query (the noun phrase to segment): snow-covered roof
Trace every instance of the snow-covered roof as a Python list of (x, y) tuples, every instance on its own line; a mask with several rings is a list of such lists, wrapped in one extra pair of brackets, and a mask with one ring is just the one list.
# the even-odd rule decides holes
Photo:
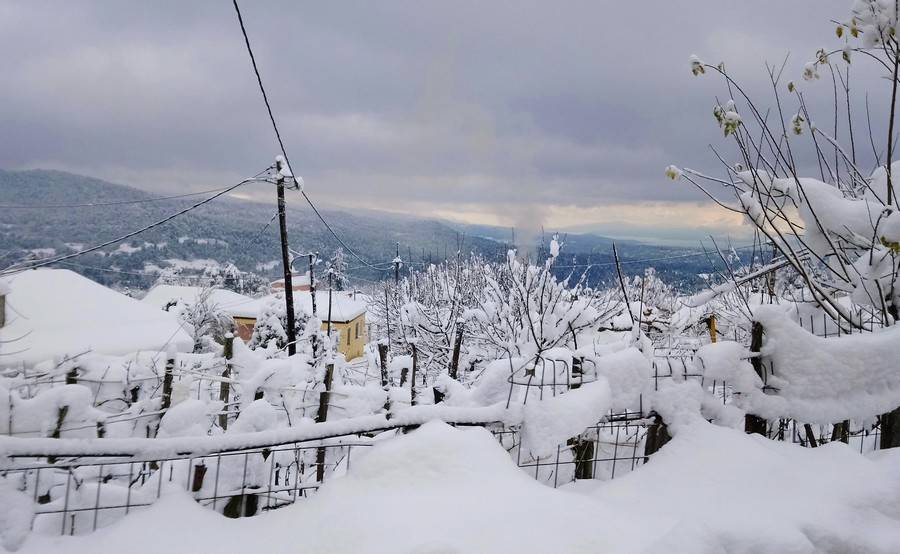
[[(258, 315), (262, 305), (260, 300), (225, 289), (215, 288), (210, 290), (209, 300), (212, 305), (233, 317), (251, 318), (255, 319)], [(187, 304), (195, 303), (206, 289), (195, 286), (157, 285), (146, 294), (142, 301), (161, 309), (173, 302)]]
[(120, 355), (142, 350), (159, 351), (171, 347), (181, 351), (191, 351), (192, 340), (176, 317), (110, 289), (69, 270), (61, 269), (41, 269), (21, 272), (1, 280), (9, 289), (6, 299), (6, 323), (0, 330), (0, 367), (36, 363), (44, 360), (91, 351), (111, 355)]
[[(305, 273), (293, 273), (291, 277), (292, 281), (292, 287), (310, 286), (310, 280), (309, 273), (307, 272)], [(280, 278), (270, 283), (270, 287), (284, 287), (284, 278)]]
[[(353, 293), (344, 291), (333, 291), (332, 296), (331, 318), (332, 322), (348, 322), (365, 313), (368, 306), (359, 294), (355, 299)], [(295, 291), (293, 295), (295, 310), (308, 314), (312, 314), (312, 300), (311, 293), (307, 291)], [(316, 299), (317, 317), (324, 322), (328, 320), (328, 291), (316, 291)]]

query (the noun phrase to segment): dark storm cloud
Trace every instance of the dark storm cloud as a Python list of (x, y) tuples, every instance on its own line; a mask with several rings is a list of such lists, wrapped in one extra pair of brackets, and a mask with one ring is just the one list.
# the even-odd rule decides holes
[[(408, 203), (446, 211), (463, 204), (503, 215), (521, 205), (529, 218), (542, 216), (541, 206), (698, 199), (692, 190), (666, 182), (660, 174), (669, 162), (715, 170), (707, 143), (723, 144), (709, 114), (715, 95), (723, 92), (720, 81), (692, 78), (686, 60), (693, 52), (710, 61), (724, 59), (755, 88), (765, 90), (764, 60), (777, 61), (793, 50), (792, 72), (833, 36), (829, 18), (843, 18), (850, 7), (842, 0), (765, 1), (761, 2), (694, 0), (683, 2), (244, 2), (246, 23), (296, 170), (305, 176), (310, 193), (323, 201), (402, 209)], [(222, 184), (267, 166), (276, 149), (230, 2), (46, 2), (36, 1), (0, 5), (0, 67), (5, 83), (0, 110), (0, 167), (59, 167), (157, 190)]]

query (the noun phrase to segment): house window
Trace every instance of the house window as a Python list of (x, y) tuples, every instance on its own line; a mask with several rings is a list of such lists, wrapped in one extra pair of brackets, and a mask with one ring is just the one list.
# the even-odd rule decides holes
[(347, 345), (349, 346), (351, 343), (351, 335), (348, 328), (347, 339)]
[(355, 338), (359, 339), (360, 337), (360, 322), (357, 321), (355, 325)]

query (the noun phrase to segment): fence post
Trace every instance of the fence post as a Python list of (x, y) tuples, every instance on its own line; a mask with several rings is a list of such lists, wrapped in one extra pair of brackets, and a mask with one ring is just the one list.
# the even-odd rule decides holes
[[(334, 366), (333, 364), (327, 364), (324, 379), (324, 391), (320, 392), (319, 406), (316, 418), (316, 423), (322, 423), (326, 421), (330, 399), (330, 392), (332, 387)], [(326, 451), (326, 447), (322, 446), (317, 449), (316, 460), (316, 474), (317, 482), (321, 483), (324, 479)]]
[[(568, 439), (567, 444), (573, 447), (575, 462), (575, 479), (593, 479), (593, 464), (595, 452), (594, 440), (586, 439), (581, 435)], [(583, 357), (573, 357), (572, 362), (572, 380), (571, 389), (576, 389), (580, 388), (583, 378)]]
[(381, 374), (381, 383), (386, 396), (384, 405), (385, 415), (387, 419), (391, 419), (391, 401), (390, 397), (391, 389), (388, 371), (387, 362), (388, 345), (383, 343), (378, 343), (378, 349), (380, 358)]
[(449, 374), (452, 379), (456, 380), (458, 375), (458, 370), (460, 351), (463, 338), (463, 324), (462, 320), (457, 320), (456, 333), (453, 350)]
[[(760, 378), (765, 383), (764, 371), (762, 363), (762, 359), (758, 355), (761, 350), (764, 330), (760, 322), (754, 321), (752, 325), (750, 351), (754, 355), (750, 360), (752, 366)], [(766, 420), (755, 415), (747, 414), (745, 417), (745, 432), (749, 434), (760, 434), (766, 437), (767, 428), (767, 424)]]
[(666, 444), (672, 438), (668, 432), (667, 426), (661, 417), (654, 412), (649, 415), (653, 421), (648, 427), (645, 442), (644, 463), (648, 462), (650, 456), (656, 452)]
[[(61, 430), (69, 409), (69, 405), (63, 405), (58, 408), (56, 425), (49, 438), (59, 439), (61, 435)], [(57, 460), (57, 456), (48, 456), (47, 460), (49, 464), (54, 464)]]
[(77, 384), (78, 372), (79, 367), (73, 367), (67, 372), (65, 382), (66, 385)]
[(411, 344), (412, 354), (412, 358), (411, 379), (410, 383), (411, 405), (415, 406), (417, 403), (416, 384), (417, 370), (417, 348), (415, 343)]
[(174, 353), (169, 355), (171, 356), (167, 359), (163, 383), (162, 402), (161, 409), (166, 410), (171, 406), (171, 399), (173, 380), (173, 376), (175, 361)]
[(191, 492), (198, 492), (201, 490), (207, 469), (206, 465), (202, 462), (194, 465), (194, 470), (191, 488)]
[[(224, 402), (223, 411), (218, 417), (219, 425), (223, 430), (227, 430), (228, 419), (230, 387), (230, 383), (224, 380), (220, 382), (219, 400)], [(233, 357), (233, 347), (234, 335), (230, 333), (225, 334), (224, 350), (225, 368), (221, 376), (225, 379), (230, 379), (232, 374), (230, 361)]]
[(716, 315), (713, 313), (709, 315), (707, 321), (711, 343), (717, 343), (717, 322)]
[(881, 415), (880, 420), (881, 431), (880, 444), (881, 449), (900, 447), (900, 407), (892, 411)]

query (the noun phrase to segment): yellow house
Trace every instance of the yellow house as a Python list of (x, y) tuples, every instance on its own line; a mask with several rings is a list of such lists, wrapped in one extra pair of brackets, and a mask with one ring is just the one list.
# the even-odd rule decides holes
[[(366, 332), (366, 314), (364, 312), (349, 321), (338, 321), (332, 313), (332, 335), (338, 332), (338, 351), (345, 355), (345, 359), (350, 360), (362, 356), (364, 352), (364, 347), (367, 341)], [(323, 321), (322, 329), (327, 330), (328, 321)]]
[[(332, 291), (330, 316), (331, 322), (332, 336), (337, 333), (337, 349), (349, 360), (362, 356), (364, 352), (364, 347), (367, 342), (366, 309), (366, 302), (357, 297), (355, 293), (343, 291)], [(317, 317), (322, 321), (322, 331), (327, 330), (329, 317), (329, 296), (328, 291), (315, 291)], [(296, 311), (300, 311), (312, 315), (312, 292), (294, 292), (294, 305)]]

